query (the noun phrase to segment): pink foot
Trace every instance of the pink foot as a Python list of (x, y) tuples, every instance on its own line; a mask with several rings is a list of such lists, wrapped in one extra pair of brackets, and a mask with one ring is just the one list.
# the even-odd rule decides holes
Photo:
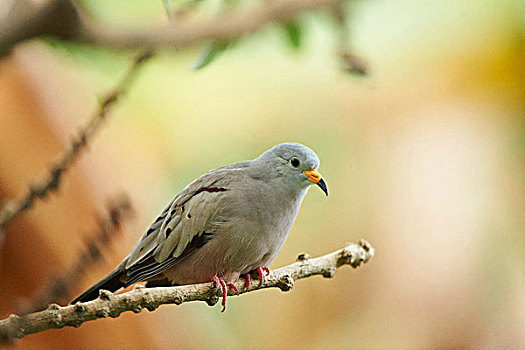
[(251, 278), (250, 273), (249, 273), (245, 275), (246, 280), (246, 284), (245, 288), (247, 291), (250, 287), (251, 282)]
[(226, 302), (227, 292), (226, 285), (225, 281), (221, 278), (220, 278), (215, 275), (213, 278), (214, 283), (215, 281), (215, 286), (218, 290), (220, 288), (222, 292), (222, 303), (221, 303), (223, 307), (221, 311), (222, 312), (224, 312), (226, 307)]
[(229, 283), (228, 285), (231, 289), (235, 291), (238, 296), (240, 294), (238, 289), (233, 283)]
[(259, 281), (262, 285), (264, 278), (264, 273), (265, 271), (267, 275), (268, 273), (269, 275), (270, 271), (268, 267), (257, 267), (256, 271), (258, 272), (259, 276)]

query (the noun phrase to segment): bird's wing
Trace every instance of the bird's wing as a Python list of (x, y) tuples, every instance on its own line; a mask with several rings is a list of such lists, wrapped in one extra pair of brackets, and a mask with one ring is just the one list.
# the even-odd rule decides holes
[(205, 174), (190, 184), (174, 198), (153, 223), (129, 255), (125, 264), (127, 275), (126, 286), (151, 278), (172, 266), (183, 259), (211, 239), (219, 227), (229, 220), (221, 212), (221, 201), (235, 183), (241, 169), (230, 166), (213, 170)]

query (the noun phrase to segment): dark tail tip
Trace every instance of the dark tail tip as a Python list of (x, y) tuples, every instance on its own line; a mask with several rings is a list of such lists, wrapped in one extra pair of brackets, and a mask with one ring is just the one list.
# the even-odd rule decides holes
[(102, 289), (114, 292), (123, 287), (124, 283), (122, 279), (123, 275), (123, 271), (117, 268), (107, 276), (92, 286), (74, 299), (70, 304), (74, 304), (78, 302), (86, 302), (97, 299), (99, 296), (99, 291)]

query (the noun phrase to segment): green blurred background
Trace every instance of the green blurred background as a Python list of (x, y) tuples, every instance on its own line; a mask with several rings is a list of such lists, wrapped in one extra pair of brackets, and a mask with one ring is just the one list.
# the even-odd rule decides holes
[[(120, 189), (131, 195), (138, 216), (126, 225), (126, 235), (84, 279), (76, 293), (99, 279), (124, 257), (165, 204), (192, 179), (212, 168), (254, 157), (279, 142), (302, 142), (316, 151), (321, 160), (321, 170), (331, 193), (326, 199), (321, 191), (312, 190), (306, 198), (291, 233), (273, 268), (293, 262), (300, 251), (316, 256), (341, 248), (345, 243), (365, 238), (377, 249), (372, 262), (355, 271), (343, 267), (331, 281), (317, 277), (297, 282), (290, 293), (268, 290), (230, 298), (225, 314), (198, 303), (162, 307), (153, 313), (127, 314), (118, 319), (85, 323), (81, 328), (48, 332), (60, 349), (82, 344), (90, 348), (120, 347), (269, 349), (273, 348), (396, 349), (447, 348), (525, 348), (525, 214), (525, 4), (517, 0), (457, 1), (365, 0), (350, 3), (349, 40), (354, 53), (364, 58), (371, 73), (361, 79), (343, 72), (336, 54), (338, 30), (325, 11), (301, 16), (303, 46), (293, 50), (277, 25), (243, 39), (201, 71), (190, 70), (203, 48), (180, 51), (166, 50), (147, 63), (128, 94), (110, 116), (107, 124), (70, 176), (85, 175), (95, 204)], [(112, 87), (128, 66), (131, 54), (52, 42), (25, 43), (10, 59), (31, 83), (31, 88), (50, 116), (46, 120), (64, 144), (96, 107), (97, 99)], [(161, 1), (83, 0), (83, 4), (98, 18), (116, 25), (146, 27), (167, 21)], [(50, 276), (73, 261), (84, 225), (76, 222), (79, 227), (67, 240), (51, 241), (57, 265), (48, 267)], [(42, 173), (60, 150), (27, 174), (26, 182)], [(39, 346), (38, 335), (18, 342), (20, 346)], [(139, 322), (143, 332), (126, 331), (127, 322)], [(74, 191), (74, 185), (66, 179), (61, 192)], [(67, 219), (55, 213), (56, 226)], [(96, 337), (82, 334), (97, 328)], [(22, 108), (4, 105), (4, 110)]]

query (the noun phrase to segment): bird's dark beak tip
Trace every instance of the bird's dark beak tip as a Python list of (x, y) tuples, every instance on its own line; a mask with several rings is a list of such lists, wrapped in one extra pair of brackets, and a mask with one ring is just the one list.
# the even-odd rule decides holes
[(317, 182), (317, 184), (326, 195), (327, 197), (328, 195), (328, 190), (325, 180), (321, 178), (319, 182)]

